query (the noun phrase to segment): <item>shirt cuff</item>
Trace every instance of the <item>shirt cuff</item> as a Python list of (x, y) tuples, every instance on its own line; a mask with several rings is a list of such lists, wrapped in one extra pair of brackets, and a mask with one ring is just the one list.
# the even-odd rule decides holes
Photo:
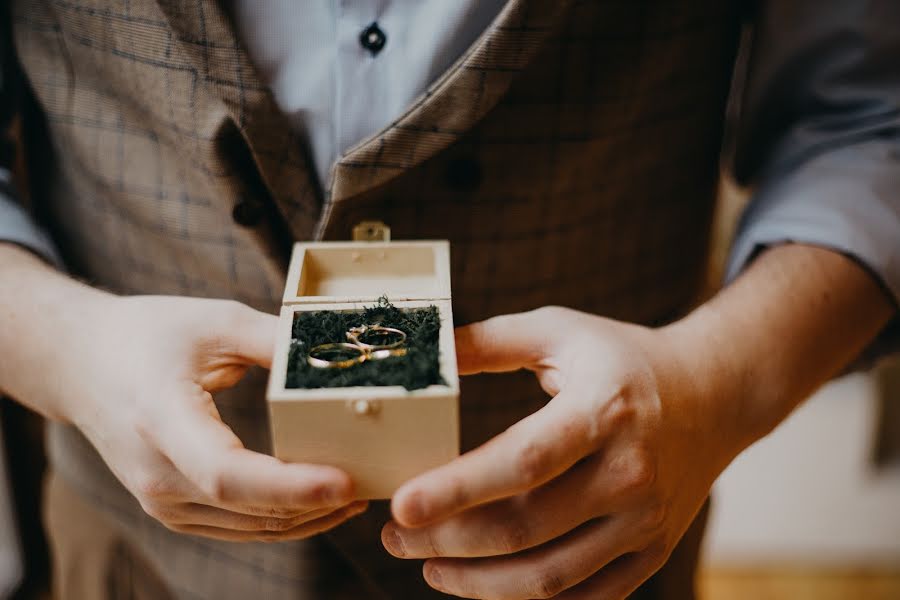
[(64, 269), (64, 264), (50, 238), (30, 217), (25, 211), (14, 199), (14, 190), (10, 182), (9, 171), (0, 168), (0, 242), (16, 244), (32, 252), (50, 264), (62, 270)]
[[(831, 150), (815, 157), (787, 173), (771, 173), (764, 179), (741, 222), (726, 270), (726, 281), (730, 282), (741, 273), (763, 248), (786, 243), (803, 243), (831, 249), (854, 259), (879, 281), (896, 306), (900, 306), (900, 140), (880, 139)], [(895, 318), (869, 351), (866, 358), (900, 349), (900, 332)]]

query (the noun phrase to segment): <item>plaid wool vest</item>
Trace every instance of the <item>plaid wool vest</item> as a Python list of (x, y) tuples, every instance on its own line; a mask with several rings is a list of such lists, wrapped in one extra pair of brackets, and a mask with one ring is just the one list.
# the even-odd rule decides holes
[[(34, 100), (25, 127), (44, 136), (29, 152), (33, 209), (55, 240), (72, 273), (121, 294), (164, 294), (232, 298), (273, 313), (279, 305), (292, 241), (348, 239), (353, 224), (371, 218), (389, 223), (396, 239), (447, 239), (451, 242), (454, 313), (459, 324), (554, 303), (623, 320), (654, 324), (673, 318), (691, 306), (703, 279), (715, 196), (722, 125), (738, 35), (737, 9), (722, 0), (510, 0), (496, 20), (462, 57), (390, 126), (346, 152), (334, 165), (330, 182), (317, 181), (308, 148), (262, 82), (236, 34), (226, 7), (212, 0), (13, 0), (15, 50)], [(469, 449), (547, 402), (529, 374), (465, 378), (462, 389), (463, 447)], [(418, 566), (389, 558), (381, 547), (378, 534), (385, 513), (378, 508), (329, 534), (329, 541), (371, 586), (371, 596), (426, 598)], [(57, 426), (52, 431), (55, 467), (87, 493), (112, 506), (125, 506), (125, 494), (76, 432)], [(267, 447), (262, 375), (254, 374), (237, 389), (216, 397), (223, 416), (251, 447)], [(222, 549), (251, 563), (265, 551), (270, 571), (291, 562), (286, 549)], [(161, 570), (176, 569), (172, 550), (153, 554)], [(214, 598), (215, 582), (206, 582), (190, 593)], [(262, 587), (277, 578), (261, 575)]]

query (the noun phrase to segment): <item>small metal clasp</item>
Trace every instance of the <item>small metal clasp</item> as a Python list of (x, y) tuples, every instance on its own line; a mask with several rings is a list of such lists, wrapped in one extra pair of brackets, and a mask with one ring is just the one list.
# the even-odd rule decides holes
[(391, 238), (391, 231), (389, 226), (380, 221), (362, 221), (354, 227), (352, 233), (353, 241), (360, 242), (389, 242)]
[(352, 412), (358, 416), (373, 416), (380, 412), (381, 404), (379, 401), (375, 400), (361, 399), (353, 400), (348, 402), (348, 407)]

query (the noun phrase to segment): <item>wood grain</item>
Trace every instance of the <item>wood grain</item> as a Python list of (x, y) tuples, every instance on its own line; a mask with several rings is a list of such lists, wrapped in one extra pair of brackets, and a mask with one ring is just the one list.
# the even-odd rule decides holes
[(698, 582), (700, 600), (900, 600), (900, 568), (894, 572), (834, 571), (800, 570), (793, 569), (756, 571), (706, 571), (701, 573)]
[[(444, 464), (459, 455), (459, 378), (457, 370), (451, 299), (449, 245), (447, 241), (406, 241), (398, 242), (317, 242), (295, 244), (287, 279), (267, 392), (273, 454), (284, 461), (326, 464), (341, 468), (354, 479), (358, 499), (388, 499), (402, 483), (421, 473)], [(407, 309), (436, 306), (440, 314), (440, 368), (445, 384), (409, 391), (399, 386), (387, 386), (293, 389), (285, 388), (294, 313), (301, 311), (360, 311), (375, 304), (383, 294), (396, 308)]]

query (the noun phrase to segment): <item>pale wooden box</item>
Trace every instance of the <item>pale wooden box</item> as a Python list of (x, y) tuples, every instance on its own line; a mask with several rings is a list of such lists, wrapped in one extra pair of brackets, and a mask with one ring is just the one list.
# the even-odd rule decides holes
[[(355, 482), (358, 497), (366, 499), (388, 499), (401, 484), (416, 475), (451, 460), (459, 455), (459, 380), (457, 372), (449, 276), (449, 244), (444, 241), (336, 242), (299, 243), (294, 246), (278, 327), (276, 346), (267, 393), (274, 456), (286, 461), (332, 465), (348, 472)], [(438, 307), (441, 323), (439, 336), (440, 370), (446, 385), (433, 385), (413, 392), (399, 386), (298, 389), (285, 388), (294, 314), (300, 311), (357, 310), (374, 305), (383, 294), (398, 308)]]

